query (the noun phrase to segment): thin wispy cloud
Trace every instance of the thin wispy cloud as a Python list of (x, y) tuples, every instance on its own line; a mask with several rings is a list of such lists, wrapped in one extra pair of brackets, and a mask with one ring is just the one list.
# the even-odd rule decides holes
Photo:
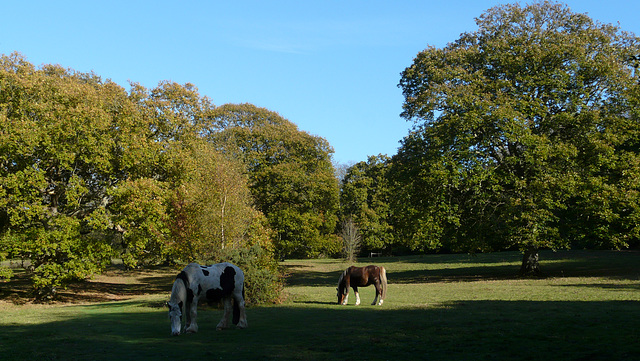
[(395, 26), (388, 21), (362, 20), (352, 21), (330, 21), (261, 23), (246, 24), (236, 23), (232, 25), (228, 24), (225, 32), (232, 35), (226, 39), (235, 46), (248, 48), (263, 51), (276, 52), (292, 54), (308, 54), (332, 47), (347, 46), (375, 46), (396, 44), (398, 38), (397, 33), (401, 27)]

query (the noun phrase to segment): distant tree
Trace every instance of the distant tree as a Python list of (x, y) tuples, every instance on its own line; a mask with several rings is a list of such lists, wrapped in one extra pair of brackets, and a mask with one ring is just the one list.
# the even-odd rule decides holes
[(334, 233), (336, 229), (339, 191), (330, 156), (334, 152), (325, 139), (298, 130), (297, 126), (274, 112), (248, 104), (228, 104), (217, 108), (204, 120), (202, 134), (226, 154), (233, 154), (244, 161), (249, 179), (249, 185), (256, 207), (267, 217), (270, 226), (274, 231), (276, 248), (281, 257), (312, 257), (322, 254), (339, 253), (339, 243)]
[(343, 220), (351, 219), (360, 230), (363, 249), (369, 251), (379, 251), (391, 246), (395, 239), (393, 229), (391, 225), (390, 188), (387, 172), (390, 166), (390, 158), (384, 155), (370, 156), (366, 162), (359, 162), (349, 168), (343, 179), (340, 201)]
[(416, 127), (405, 139), (393, 163), (403, 210), (402, 229), (411, 235), (412, 246), (429, 249), (445, 246), (458, 250), (481, 251), (516, 247), (524, 251), (522, 273), (538, 272), (537, 253), (541, 247), (560, 248), (574, 245), (621, 248), (638, 241), (640, 209), (638, 175), (640, 171), (638, 105), (638, 83), (630, 56), (640, 53), (638, 38), (614, 26), (597, 23), (585, 15), (573, 13), (563, 4), (541, 2), (526, 6), (503, 5), (492, 8), (477, 19), (478, 31), (466, 33), (442, 49), (430, 47), (418, 54), (412, 65), (403, 72), (400, 84), (405, 97), (403, 117), (416, 122)]
[(343, 183), (349, 169), (357, 163), (355, 162), (342, 163), (334, 161), (333, 166), (335, 170), (335, 175), (338, 180), (340, 188), (342, 188)]
[[(175, 179), (172, 211), (174, 230), (182, 230), (173, 234), (172, 238), (180, 251), (176, 254), (191, 261), (205, 261), (218, 258), (221, 251), (229, 248), (233, 249), (245, 247), (253, 242), (247, 238), (254, 223), (262, 221), (261, 215), (253, 209), (251, 195), (241, 161), (227, 158), (216, 150), (211, 144), (203, 141), (196, 141), (189, 150), (189, 154), (180, 154), (175, 160), (175, 166), (181, 168), (180, 177)], [(180, 219), (184, 219), (186, 223), (182, 223)]]
[(343, 253), (347, 261), (353, 262), (356, 261), (361, 245), (361, 236), (358, 228), (355, 224), (352, 217), (348, 217), (347, 219), (343, 220), (341, 226), (341, 230), (343, 245)]

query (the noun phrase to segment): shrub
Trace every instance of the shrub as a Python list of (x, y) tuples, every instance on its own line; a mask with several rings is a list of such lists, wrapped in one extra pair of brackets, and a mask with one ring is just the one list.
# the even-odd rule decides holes
[(271, 254), (257, 243), (246, 248), (232, 249), (225, 249), (220, 252), (218, 262), (222, 262), (226, 261), (235, 264), (243, 270), (245, 275), (245, 297), (247, 304), (254, 305), (269, 303), (277, 303), (281, 301), (283, 287), (283, 278), (279, 271), (278, 265)]

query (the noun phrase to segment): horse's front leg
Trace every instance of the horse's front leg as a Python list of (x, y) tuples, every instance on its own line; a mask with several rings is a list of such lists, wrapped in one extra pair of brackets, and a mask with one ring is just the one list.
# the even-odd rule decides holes
[(186, 301), (184, 305), (183, 315), (185, 316), (185, 321), (186, 319), (185, 325), (185, 329), (190, 327), (191, 321), (191, 317), (190, 313), (191, 307), (191, 303), (190, 301)]
[(228, 319), (232, 310), (232, 302), (231, 297), (225, 297), (223, 301), (224, 305), (224, 313), (222, 318), (218, 325), (216, 327), (217, 330), (221, 330), (227, 328), (228, 326)]
[(197, 312), (198, 298), (194, 298), (191, 302), (187, 302), (185, 311), (187, 319), (187, 324), (185, 332), (190, 333), (195, 333), (198, 331), (197, 318)]
[(355, 305), (357, 306), (359, 305), (361, 301), (359, 295), (358, 289), (357, 287), (353, 287), (356, 298), (356, 302)]

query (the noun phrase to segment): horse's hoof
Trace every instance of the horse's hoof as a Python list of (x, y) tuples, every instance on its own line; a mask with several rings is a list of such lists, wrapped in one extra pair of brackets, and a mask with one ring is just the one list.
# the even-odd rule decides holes
[(244, 329), (248, 327), (248, 323), (246, 321), (242, 322), (243, 321), (239, 322), (236, 326), (236, 328), (240, 329)]

